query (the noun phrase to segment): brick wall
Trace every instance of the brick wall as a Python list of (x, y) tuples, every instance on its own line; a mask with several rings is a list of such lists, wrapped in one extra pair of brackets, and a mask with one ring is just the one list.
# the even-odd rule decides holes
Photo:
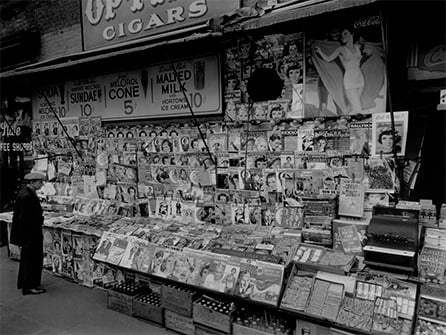
[(15, 4), (2, 9), (0, 24), (0, 38), (7, 38), (15, 33), (23, 31), (38, 30), (40, 34), (41, 44), (40, 52), (34, 61), (40, 61), (75, 53), (82, 51), (82, 45), (80, 5), (80, 0), (34, 0), (30, 1), (19, 1)]

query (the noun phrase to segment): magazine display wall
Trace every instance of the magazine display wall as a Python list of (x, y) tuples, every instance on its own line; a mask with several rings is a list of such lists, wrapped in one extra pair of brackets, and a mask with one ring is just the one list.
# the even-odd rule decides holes
[[(164, 125), (147, 123), (137, 126), (102, 126), (100, 117), (61, 118), (69, 138), (55, 119), (33, 122), (36, 169), (47, 173), (50, 181), (42, 191), (53, 207), (72, 206), (75, 215), (67, 219), (46, 221), (45, 240), (46, 264), (52, 266), (53, 271), (90, 286), (121, 282), (130, 274), (141, 274), (223, 294), (229, 299), (235, 297), (276, 307), (295, 317), (304, 316), (325, 321), (352, 332), (410, 334), (415, 311), (416, 285), (372, 275), (354, 278), (346, 275), (360, 258), (371, 209), (376, 205), (389, 205), (389, 200), (399, 187), (392, 150), (396, 149), (397, 156), (404, 156), (408, 121), (408, 112), (395, 112), (396, 137), (392, 136), (390, 113), (385, 113), (387, 85), (379, 23), (358, 27), (363, 37), (360, 44), (349, 45), (361, 65), (348, 75), (343, 71), (341, 59), (331, 59), (331, 54), (346, 52), (341, 32), (348, 43), (351, 32), (338, 29), (242, 38), (226, 48), (223, 68), (225, 113), (221, 121), (200, 123), (201, 132), (193, 125), (182, 122)], [(256, 99), (254, 103), (247, 92), (261, 70), (271, 73), (273, 81), (261, 84), (273, 92), (275, 78), (283, 84), (275, 96), (268, 94), (269, 100)], [(258, 329), (256, 318), (240, 311), (234, 327)], [(285, 275), (285, 269), (291, 263), (295, 264), (288, 279)], [(265, 333), (269, 332), (269, 317), (264, 317)], [(355, 86), (350, 75), (360, 81)]]

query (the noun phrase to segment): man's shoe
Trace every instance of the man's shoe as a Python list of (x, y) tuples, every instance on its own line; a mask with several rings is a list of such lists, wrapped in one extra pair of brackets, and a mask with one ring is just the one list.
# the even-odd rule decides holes
[(45, 289), (41, 288), (35, 288), (33, 289), (23, 289), (22, 291), (22, 295), (27, 295), (31, 294), (35, 295), (45, 293), (46, 291)]

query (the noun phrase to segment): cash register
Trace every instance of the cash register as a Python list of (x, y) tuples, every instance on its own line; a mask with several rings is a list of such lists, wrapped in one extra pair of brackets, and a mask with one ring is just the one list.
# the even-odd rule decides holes
[(366, 264), (382, 268), (387, 268), (404, 272), (416, 273), (417, 258), (419, 235), (418, 214), (418, 210), (403, 210), (387, 207), (376, 207), (367, 230), (367, 242), (363, 249)]

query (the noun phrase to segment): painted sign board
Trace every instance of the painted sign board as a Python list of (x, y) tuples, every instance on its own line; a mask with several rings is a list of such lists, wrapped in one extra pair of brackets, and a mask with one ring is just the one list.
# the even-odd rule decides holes
[(204, 23), (211, 18), (226, 13), (233, 11), (241, 6), (239, 0), (164, 0), (82, 0), (81, 2), (84, 49), (88, 50), (149, 36), (168, 32)]
[[(53, 110), (61, 117), (78, 117), (101, 116), (103, 120), (139, 119), (190, 115), (189, 103), (195, 114), (217, 114), (222, 112), (221, 100), (220, 60), (217, 55), (208, 55), (201, 57), (181, 60), (170, 63), (163, 63), (144, 68), (100, 76), (40, 86), (33, 93), (32, 101), (33, 105), (33, 117), (35, 121), (54, 118)], [(180, 85), (184, 85), (184, 94)]]

